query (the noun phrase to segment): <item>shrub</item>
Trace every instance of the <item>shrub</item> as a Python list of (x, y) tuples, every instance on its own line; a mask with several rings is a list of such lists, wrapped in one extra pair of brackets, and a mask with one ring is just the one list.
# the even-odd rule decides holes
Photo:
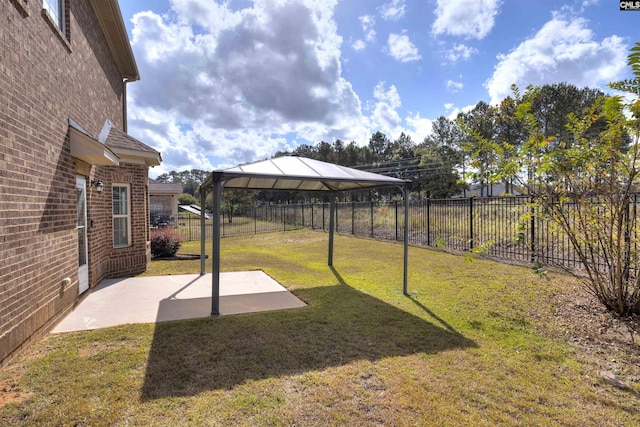
[(166, 257), (170, 257), (174, 256), (180, 247), (182, 242), (179, 236), (170, 229), (168, 228), (162, 228), (151, 231), (151, 253), (153, 258)]

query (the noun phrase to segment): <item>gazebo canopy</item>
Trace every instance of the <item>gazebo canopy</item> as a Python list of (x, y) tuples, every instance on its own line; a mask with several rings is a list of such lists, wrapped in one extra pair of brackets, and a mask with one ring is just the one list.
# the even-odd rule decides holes
[(295, 156), (283, 156), (275, 158), (213, 172), (204, 183), (205, 187), (211, 185), (217, 172), (223, 174), (224, 187), (238, 189), (271, 190), (294, 191), (339, 191), (358, 190), (389, 186), (404, 186), (408, 181), (307, 158)]
[[(206, 190), (213, 187), (213, 197), (214, 201), (213, 214), (212, 305), (212, 315), (219, 315), (220, 237), (220, 221), (222, 192), (223, 188), (254, 190), (295, 191), (304, 192), (333, 192), (361, 190), (384, 187), (400, 187), (403, 191), (405, 203), (404, 252), (404, 271), (403, 290), (407, 295), (408, 243), (408, 185), (410, 181), (364, 171), (298, 156), (283, 156), (245, 165), (212, 172), (201, 186), (201, 206), (205, 206)], [(335, 216), (335, 202), (332, 198), (329, 220), (329, 244), (328, 265), (333, 266), (333, 248)], [(201, 275), (205, 272), (204, 256), (205, 240), (205, 219), (201, 215)]]

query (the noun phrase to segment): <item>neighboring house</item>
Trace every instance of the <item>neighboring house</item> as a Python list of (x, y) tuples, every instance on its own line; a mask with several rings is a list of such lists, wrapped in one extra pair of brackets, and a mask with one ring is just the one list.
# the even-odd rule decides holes
[(493, 184), (487, 184), (483, 185), (477, 184), (472, 185), (465, 192), (461, 192), (454, 196), (454, 198), (469, 197), (494, 197), (503, 196), (507, 194), (517, 196), (524, 194), (519, 187), (512, 185), (510, 189), (511, 192), (507, 193), (504, 183), (495, 183)]
[(148, 193), (148, 167), (160, 164), (161, 154), (126, 134), (126, 83), (140, 79), (117, 0), (8, 0), (0, 2), (0, 367), (27, 344), (47, 331), (77, 303), (82, 294), (105, 278), (131, 275), (144, 271), (150, 259)]
[(178, 209), (179, 197), (183, 189), (181, 183), (164, 183), (158, 182), (149, 178), (149, 192), (150, 214), (150, 221), (152, 226), (164, 226), (168, 225), (175, 226), (178, 215)]

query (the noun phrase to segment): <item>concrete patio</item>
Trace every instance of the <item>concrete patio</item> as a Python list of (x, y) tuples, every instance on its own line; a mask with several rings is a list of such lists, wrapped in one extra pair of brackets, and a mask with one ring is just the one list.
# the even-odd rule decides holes
[[(53, 329), (51, 333), (57, 333), (95, 329), (133, 323), (150, 323), (206, 317), (211, 315), (212, 274), (201, 275), (200, 274), (178, 275), (104, 280), (68, 315)], [(228, 315), (305, 307), (307, 305), (289, 292), (276, 281), (262, 271), (220, 273), (220, 315)]]

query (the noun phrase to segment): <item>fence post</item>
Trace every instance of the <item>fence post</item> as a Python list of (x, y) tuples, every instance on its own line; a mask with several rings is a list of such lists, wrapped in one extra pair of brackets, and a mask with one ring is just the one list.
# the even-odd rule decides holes
[(352, 217), (351, 221), (352, 225), (352, 235), (355, 235), (355, 203), (352, 199)]
[(281, 208), (281, 212), (283, 224), (283, 232), (286, 232), (286, 228), (285, 213), (285, 205), (283, 204)]
[(427, 217), (426, 220), (427, 242), (427, 246), (431, 246), (430, 229), (430, 198), (427, 198), (427, 208), (426, 213)]
[(322, 230), (325, 231), (325, 204), (323, 201), (322, 206)]
[(470, 235), (469, 244), (469, 248), (471, 251), (474, 247), (474, 241), (473, 243), (474, 235), (473, 222), (474, 222), (473, 201), (474, 197), (470, 197), (469, 200), (469, 216), (470, 220), (469, 225)]
[(374, 215), (373, 210), (374, 208), (373, 203), (374, 203), (372, 199), (370, 202), (370, 214), (371, 230), (370, 237), (373, 238), (374, 236)]
[(535, 263), (536, 259), (536, 251), (535, 236), (536, 238), (535, 231), (535, 208), (533, 203), (534, 201), (533, 197), (531, 197), (530, 202), (530, 241), (531, 259), (531, 263)]
[(395, 204), (395, 240), (398, 241), (398, 202), (396, 199)]

